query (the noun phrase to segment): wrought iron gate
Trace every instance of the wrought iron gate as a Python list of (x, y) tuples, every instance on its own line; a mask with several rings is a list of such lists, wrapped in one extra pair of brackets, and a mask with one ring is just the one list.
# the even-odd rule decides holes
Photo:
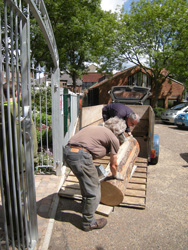
[[(52, 125), (58, 129), (56, 131), (59, 136), (58, 130), (60, 122), (60, 115), (59, 70), (59, 60), (55, 40), (46, 9), (42, 0), (38, 1), (27, 0), (23, 1), (11, 0), (0, 1), (0, 26), (1, 30), (0, 43), (1, 52), (0, 57), (0, 249), (34, 249), (36, 245), (38, 237), (35, 187), (34, 183), (33, 140), (33, 127), (31, 104), (30, 53), (30, 11), (36, 19), (42, 31), (50, 51), (54, 65), (54, 70), (52, 74), (52, 96), (53, 100), (52, 107), (52, 115), (55, 109), (53, 117)], [(53, 149), (55, 153), (53, 162), (61, 168), (62, 163), (62, 150), (58, 149)]]

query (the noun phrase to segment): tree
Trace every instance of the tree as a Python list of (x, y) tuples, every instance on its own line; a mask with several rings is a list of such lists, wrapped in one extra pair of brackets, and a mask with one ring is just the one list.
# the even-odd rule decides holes
[(188, 16), (188, 12), (187, 14), (188, 6), (186, 5), (185, 4), (184, 9), (184, 10), (180, 16), (176, 26), (176, 30), (177, 30), (175, 38), (174, 47), (174, 57), (172, 62), (169, 66), (170, 69), (173, 74), (174, 78), (179, 81), (184, 82), (187, 91), (188, 89), (188, 22), (187, 24)]
[(34, 68), (37, 68), (39, 64), (39, 62), (41, 67), (46, 66), (48, 70), (52, 68), (53, 68), (53, 62), (49, 51), (48, 46), (42, 33), (40, 28), (37, 24), (36, 19), (31, 16), (30, 25), (30, 31), (31, 49), (31, 58), (34, 63)]
[[(121, 24), (118, 33), (117, 47), (121, 56), (119, 59), (128, 61), (138, 65), (145, 70), (146, 74), (152, 73), (153, 87), (155, 95), (153, 97), (152, 102), (153, 100), (152, 106), (156, 106), (159, 93), (163, 83), (167, 77), (180, 74), (181, 71), (186, 72), (185, 75), (187, 75), (187, 68), (184, 70), (185, 63), (182, 64), (182, 60), (185, 54), (187, 57), (188, 50), (185, 46), (188, 33), (187, 28), (187, 12), (188, 6), (186, 0), (141, 0), (134, 3), (132, 3), (130, 13), (122, 13), (120, 21)], [(162, 73), (164, 68), (167, 70), (165, 75)], [(174, 64), (179, 69), (175, 70)], [(143, 62), (143, 58), (146, 60)]]
[[(59, 0), (53, 1), (49, 0), (45, 0), (46, 7), (51, 21), (58, 49), (60, 62), (60, 70), (64, 71), (70, 75), (73, 81), (74, 90), (76, 86), (76, 79), (81, 77), (85, 73), (87, 68), (85, 63), (99, 63), (101, 66), (101, 70), (108, 68), (107, 71), (112, 71), (112, 65), (108, 59), (105, 64), (105, 58), (109, 59), (113, 49), (114, 40), (116, 35), (117, 25), (116, 15), (109, 12), (102, 11), (100, 5), (101, 0), (79, 0), (81, 1), (73, 0)], [(38, 29), (32, 24), (31, 48), (33, 51), (33, 56), (37, 62), (43, 60), (46, 64), (49, 69), (51, 66), (48, 54), (46, 52), (46, 46), (42, 37)], [(36, 46), (39, 41), (40, 46)]]

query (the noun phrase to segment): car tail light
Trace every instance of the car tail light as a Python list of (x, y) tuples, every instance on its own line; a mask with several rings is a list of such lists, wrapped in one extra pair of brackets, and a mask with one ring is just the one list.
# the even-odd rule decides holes
[(155, 149), (151, 149), (151, 156), (150, 154), (151, 158), (155, 158)]

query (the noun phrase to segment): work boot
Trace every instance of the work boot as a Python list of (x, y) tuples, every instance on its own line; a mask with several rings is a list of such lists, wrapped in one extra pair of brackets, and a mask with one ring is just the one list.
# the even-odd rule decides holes
[(90, 231), (94, 229), (100, 229), (104, 227), (107, 223), (107, 219), (103, 218), (99, 218), (101, 219), (97, 219), (95, 223), (93, 225), (85, 226), (83, 228), (84, 231)]

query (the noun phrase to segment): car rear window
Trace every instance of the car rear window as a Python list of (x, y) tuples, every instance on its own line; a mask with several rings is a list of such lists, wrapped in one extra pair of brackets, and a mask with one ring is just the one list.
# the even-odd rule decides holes
[(123, 87), (114, 87), (113, 91), (113, 95), (115, 99), (120, 100), (142, 100), (144, 96), (148, 93), (148, 89), (136, 87), (133, 88), (135, 89), (130, 88), (129, 90), (129, 87), (125, 88), (125, 86)]
[(179, 104), (171, 108), (171, 109), (176, 110), (180, 110), (185, 107), (188, 106), (188, 103), (182, 103), (180, 104)]

